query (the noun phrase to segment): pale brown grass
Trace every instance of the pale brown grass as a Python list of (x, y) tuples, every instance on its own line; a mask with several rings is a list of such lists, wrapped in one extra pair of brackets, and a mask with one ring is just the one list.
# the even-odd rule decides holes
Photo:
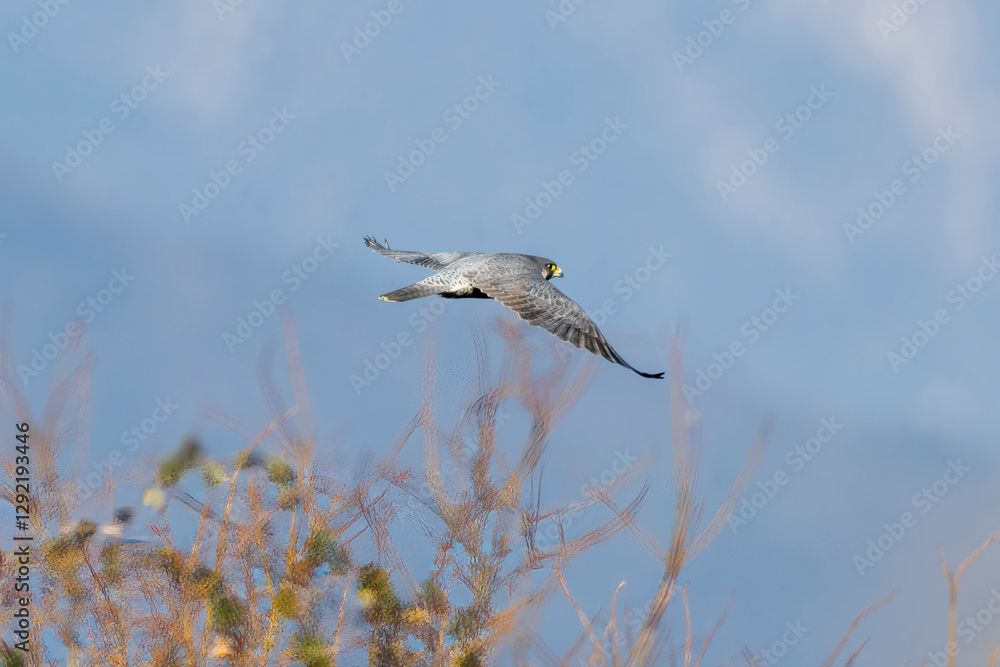
[[(269, 413), (255, 428), (214, 406), (203, 411), (210, 425), (230, 430), (245, 440), (245, 447), (233, 457), (208, 457), (198, 433), (145, 475), (148, 501), (157, 508), (150, 542), (129, 542), (102, 535), (96, 522), (80, 515), (72, 471), (81, 468), (89, 426), (91, 366), (87, 357), (54, 383), (39, 417), (9, 379), (10, 368), (0, 358), (0, 382), (4, 403), (17, 420), (31, 423), (33, 478), (31, 527), (36, 537), (34, 629), (35, 642), (29, 655), (3, 652), (5, 664), (55, 665), (64, 654), (73, 665), (283, 665), (332, 666), (349, 651), (365, 651), (370, 665), (486, 665), (507, 657), (522, 665), (602, 665), (618, 667), (670, 664), (699, 667), (730, 613), (728, 602), (703, 637), (696, 632), (689, 602), (697, 583), (680, 581), (686, 566), (712, 543), (732, 516), (764, 455), (774, 420), (765, 418), (726, 497), (704, 526), (697, 486), (702, 434), (700, 419), (692, 422), (684, 400), (682, 352), (677, 339), (669, 346), (669, 450), (673, 493), (669, 536), (665, 544), (639, 522), (652, 484), (644, 479), (657, 457), (647, 454), (606, 486), (566, 504), (544, 509), (541, 503), (542, 467), (554, 430), (587, 389), (600, 362), (593, 360), (574, 371), (563, 360), (540, 373), (520, 327), (501, 324), (504, 355), (496, 373), (481, 337), (476, 388), (458, 422), (445, 428), (439, 423), (436, 361), (429, 351), (424, 376), (424, 402), (385, 454), (349, 485), (336, 481), (316, 460), (317, 434), (293, 325), (286, 320), (284, 357), (292, 399), (288, 406), (264, 359), (258, 373)], [(664, 568), (658, 582), (631, 584), (654, 592), (637, 634), (618, 618), (618, 597), (625, 581), (610, 592), (610, 619), (586, 611), (574, 597), (567, 574), (575, 557), (627, 531)], [(416, 499), (415, 484), (428, 483), (433, 524), (424, 535), (434, 552), (433, 568), (419, 575), (411, 571), (393, 535), (399, 497)], [(534, 631), (552, 594), (565, 595), (583, 631), (569, 651), (559, 657)], [(963, 572), (997, 538), (995, 533), (953, 572), (941, 556), (949, 592), (948, 641), (955, 642), (958, 589)], [(560, 519), (570, 507), (607, 507), (611, 519), (568, 536)], [(510, 446), (512, 430), (498, 431), (498, 416), (504, 404), (520, 406), (531, 423), (519, 449)], [(0, 623), (9, 626), (14, 606), (14, 562), (0, 553)], [(861, 621), (888, 602), (889, 596), (858, 614), (823, 665), (833, 665)], [(400, 463), (400, 453), (420, 436), (424, 467), (418, 471)], [(683, 629), (672, 633), (664, 618), (679, 589)], [(556, 521), (558, 542), (542, 547), (537, 536), (541, 524)], [(118, 482), (111, 481), (96, 496), (113, 511)], [(355, 562), (362, 550), (377, 553), (376, 562)], [(844, 663), (854, 665), (866, 643), (862, 641)], [(637, 482), (640, 488), (624, 502), (616, 499)], [(0, 497), (13, 501), (12, 484), (4, 483)], [(5, 451), (4, 469), (13, 478), (13, 462)], [(459, 471), (446, 481), (445, 462)]]

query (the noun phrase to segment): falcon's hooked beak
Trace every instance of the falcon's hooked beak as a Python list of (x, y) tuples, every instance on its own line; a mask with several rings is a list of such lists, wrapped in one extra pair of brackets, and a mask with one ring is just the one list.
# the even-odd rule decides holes
[(557, 266), (553, 269), (552, 273), (552, 277), (563, 277), (563, 273), (561, 268)]

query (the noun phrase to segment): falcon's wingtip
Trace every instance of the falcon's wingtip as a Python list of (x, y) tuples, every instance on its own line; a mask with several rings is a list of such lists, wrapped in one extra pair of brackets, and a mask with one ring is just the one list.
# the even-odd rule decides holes
[(367, 236), (367, 234), (364, 238), (365, 244), (368, 247), (376, 251), (389, 250), (388, 243), (386, 239), (384, 246), (377, 241), (374, 236)]

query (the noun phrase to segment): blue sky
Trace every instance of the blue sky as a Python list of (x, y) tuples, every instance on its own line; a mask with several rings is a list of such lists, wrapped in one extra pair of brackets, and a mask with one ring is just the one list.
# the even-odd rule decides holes
[[(995, 275), (1000, 94), (988, 32), (1000, 13), (991, 3), (863, 0), (582, 3), (562, 19), (555, 1), (484, 6), (453, 2), (264, 3), (248, 0), (223, 12), (218, 2), (184, 0), (164, 6), (61, 4), (37, 31), (26, 27), (44, 4), (15, 0), (0, 10), (3, 32), (0, 244), (4, 353), (24, 368), (69, 322), (88, 317), (84, 346), (95, 362), (89, 443), (72, 452), (79, 467), (101, 459), (167, 398), (179, 405), (123, 467), (138, 471), (203, 423), (206, 406), (219, 406), (254, 424), (266, 421), (256, 370), (262, 354), (280, 349), (280, 317), (263, 315), (244, 342), (226, 338), (276, 291), (295, 318), (325, 463), (345, 471), (386, 450), (418, 408), (425, 347), (430, 342), (456, 401), (474, 368), (473, 332), (507, 313), (494, 302), (383, 303), (374, 297), (423, 277), (423, 269), (388, 262), (363, 247), (365, 233), (404, 249), (510, 251), (552, 257), (567, 273), (559, 287), (593, 314), (613, 303), (602, 329), (625, 358), (643, 371), (666, 369), (665, 335), (681, 321), (686, 322), (685, 370), (690, 383), (703, 371), (712, 384), (689, 403), (705, 427), (700, 487), (709, 513), (722, 501), (766, 412), (776, 413), (776, 429), (750, 491), (783, 472), (788, 480), (745, 526), (724, 532), (686, 571), (696, 636), (708, 633), (731, 593), (734, 605), (706, 660), (714, 663), (779, 642), (788, 622), (809, 628), (774, 664), (819, 664), (857, 613), (894, 589), (897, 598), (861, 624), (850, 647), (870, 638), (858, 664), (918, 663), (944, 648), (947, 592), (935, 544), (957, 565), (998, 527), (997, 448), (999, 281)], [(546, 453), (547, 493), (553, 503), (574, 498), (582, 482), (611, 468), (618, 454), (666, 453), (668, 387), (603, 362), (593, 384), (560, 426)], [(642, 607), (652, 596), (663, 566), (626, 535), (573, 562), (568, 582), (589, 615), (605, 608), (622, 579), (620, 601)], [(1000, 548), (995, 547), (965, 572), (958, 618), (984, 609), (1000, 579)], [(669, 532), (670, 472), (662, 455), (647, 474), (654, 488), (640, 519), (664, 542)], [(580, 632), (569, 603), (554, 597), (540, 631), (556, 650), (566, 650)], [(39, 409), (48, 386), (75, 358), (68, 349), (16, 382)], [(960, 641), (959, 664), (980, 664), (1000, 640), (1000, 619)], [(916, 522), (862, 575), (855, 560), (908, 510)], [(404, 332), (413, 340), (372, 383), (357, 390), (351, 379)], [(844, 425), (807, 462), (795, 449), (818, 435), (824, 419)], [(138, 501), (142, 475), (118, 490), (121, 503)], [(375, 12), (387, 25), (349, 49)], [(222, 456), (240, 445), (221, 436), (207, 445)], [(506, 446), (513, 456), (523, 435), (515, 418)], [(593, 508), (570, 531), (608, 518)], [(420, 573), (428, 554), (405, 554)], [(525, 332), (545, 351), (545, 333)], [(926, 486), (936, 502), (916, 500)]]

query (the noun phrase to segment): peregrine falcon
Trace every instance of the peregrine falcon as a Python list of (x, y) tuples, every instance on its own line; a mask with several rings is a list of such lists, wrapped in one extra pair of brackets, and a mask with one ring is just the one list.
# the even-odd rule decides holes
[(648, 374), (635, 369), (615, 351), (595, 324), (582, 308), (548, 281), (553, 277), (563, 277), (563, 271), (551, 260), (536, 256), (506, 253), (448, 252), (430, 254), (411, 251), (393, 250), (379, 243), (372, 237), (365, 237), (365, 244), (374, 251), (400, 262), (407, 262), (437, 271), (433, 275), (412, 285), (381, 295), (380, 299), (392, 302), (399, 302), (435, 295), (447, 298), (492, 298), (511, 309), (531, 325), (545, 329), (562, 340), (601, 356), (646, 378), (663, 378), (664, 373)]

